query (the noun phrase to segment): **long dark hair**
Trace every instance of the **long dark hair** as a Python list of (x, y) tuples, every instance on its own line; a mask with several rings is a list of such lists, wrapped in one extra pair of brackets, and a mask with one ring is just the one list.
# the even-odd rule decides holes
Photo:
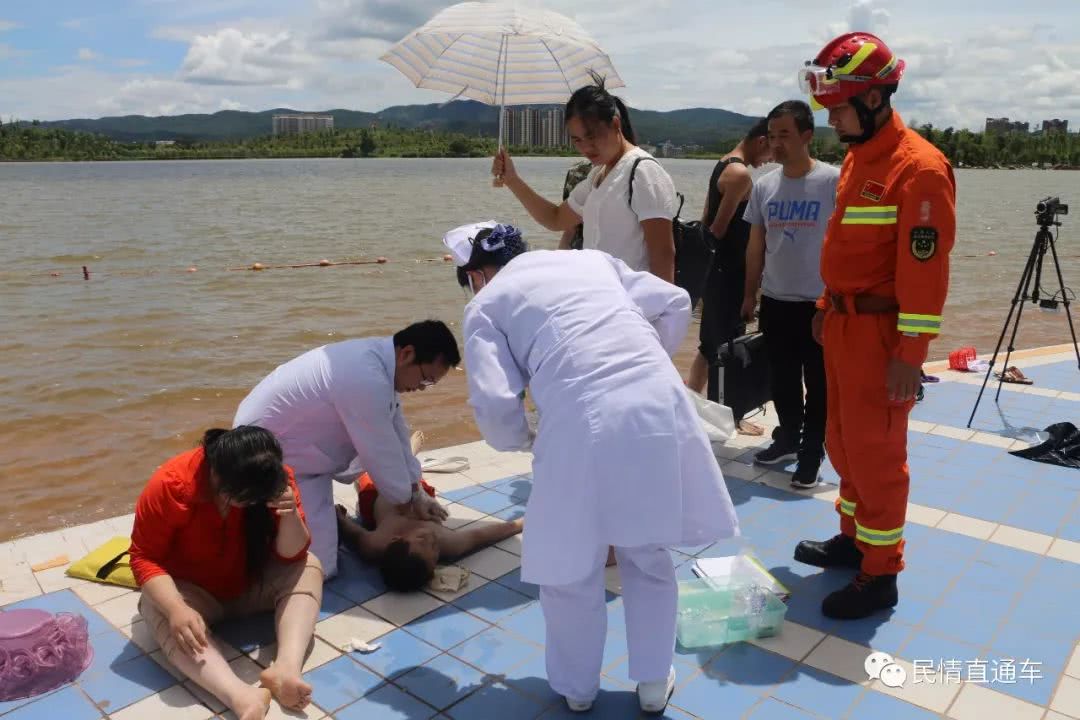
[(565, 106), (565, 121), (577, 117), (587, 124), (600, 123), (610, 126), (618, 114), (623, 136), (632, 144), (637, 145), (636, 134), (632, 126), (628, 108), (623, 101), (606, 90), (605, 85), (605, 78), (592, 71), (589, 72), (595, 84), (585, 86), (574, 92)]
[(274, 518), (266, 503), (280, 495), (288, 485), (281, 446), (271, 432), (257, 426), (239, 426), (231, 430), (211, 429), (205, 432), (202, 443), (206, 458), (216, 480), (215, 490), (218, 494), (243, 507), (246, 562), (246, 568), (250, 578), (260, 578), (269, 559), (275, 531)]

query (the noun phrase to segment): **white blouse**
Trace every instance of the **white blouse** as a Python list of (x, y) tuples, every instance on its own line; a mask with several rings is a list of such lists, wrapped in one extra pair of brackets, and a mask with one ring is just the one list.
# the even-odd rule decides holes
[[(649, 271), (649, 261), (641, 221), (660, 218), (670, 220), (674, 217), (677, 205), (675, 187), (669, 175), (649, 153), (637, 147), (623, 155), (598, 188), (596, 182), (603, 166), (594, 167), (587, 178), (578, 184), (567, 199), (568, 206), (583, 219), (583, 248), (603, 251), (621, 260), (634, 271)], [(640, 163), (634, 173), (632, 205), (628, 202), (631, 170), (637, 158), (651, 158)]]

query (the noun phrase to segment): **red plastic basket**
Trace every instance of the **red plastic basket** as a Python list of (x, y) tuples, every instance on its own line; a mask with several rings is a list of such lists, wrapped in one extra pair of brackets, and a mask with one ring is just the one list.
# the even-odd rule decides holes
[(975, 360), (977, 356), (976, 351), (974, 347), (964, 347), (950, 353), (949, 358), (949, 369), (965, 371), (969, 369), (969, 362)]

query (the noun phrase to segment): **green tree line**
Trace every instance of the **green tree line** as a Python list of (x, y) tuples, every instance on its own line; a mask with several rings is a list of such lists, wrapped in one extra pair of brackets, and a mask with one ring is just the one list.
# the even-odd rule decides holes
[[(494, 138), (388, 126), (379, 128), (334, 130), (296, 135), (264, 136), (236, 141), (194, 141), (181, 138), (170, 144), (120, 142), (98, 135), (29, 123), (0, 124), (0, 161), (77, 161), (90, 160), (276, 158), (333, 157), (489, 157), (497, 150)], [(560, 155), (573, 154), (568, 149), (511, 147), (511, 153)]]
[[(347, 129), (283, 136), (264, 136), (236, 141), (195, 141), (180, 139), (169, 145), (115, 141), (100, 135), (42, 126), (35, 122), (0, 124), (0, 161), (176, 159), (344, 157), (490, 157), (496, 150), (495, 138), (389, 126), (364, 129)], [(1080, 167), (1080, 134), (985, 133), (918, 125), (920, 134), (944, 152), (955, 167)], [(813, 142), (812, 153), (824, 161), (838, 163), (846, 150), (831, 133), (820, 133)], [(571, 148), (510, 147), (511, 154), (574, 156)], [(696, 157), (714, 157), (735, 143), (716, 144)]]

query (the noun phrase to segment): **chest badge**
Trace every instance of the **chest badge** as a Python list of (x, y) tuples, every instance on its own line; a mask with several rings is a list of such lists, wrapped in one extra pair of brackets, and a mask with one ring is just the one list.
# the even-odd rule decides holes
[(874, 181), (868, 181), (864, 184), (860, 193), (860, 197), (876, 202), (881, 201), (885, 193), (886, 189), (885, 185)]

